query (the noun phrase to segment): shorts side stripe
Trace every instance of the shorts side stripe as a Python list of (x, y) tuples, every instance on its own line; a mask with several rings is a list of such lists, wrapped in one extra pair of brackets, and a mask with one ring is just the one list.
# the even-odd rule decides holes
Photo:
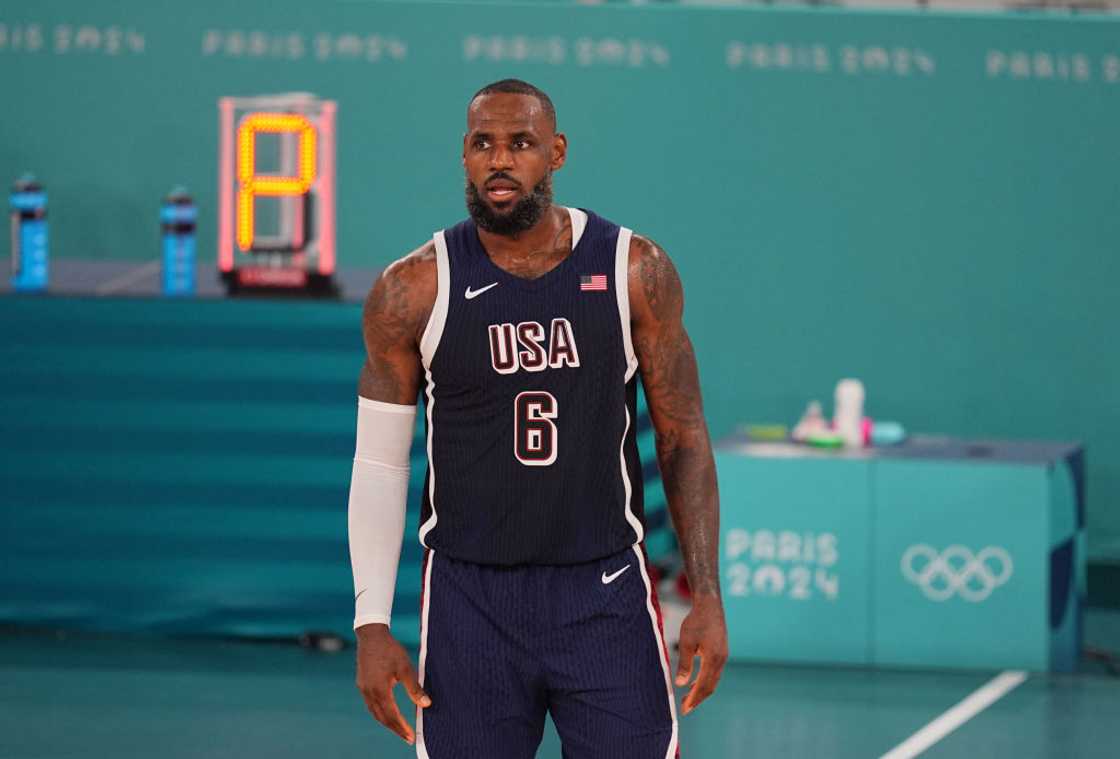
[[(434, 560), (434, 552), (428, 549), (425, 556), (424, 576), (421, 594), (421, 621), (420, 650), (418, 664), (418, 677), (421, 687), (425, 686), (426, 663), (427, 653), (427, 640), (429, 624), (429, 615), (432, 565)], [(423, 729), (423, 709), (417, 706), (415, 723), (416, 749), (418, 759), (430, 759), (425, 743)]]
[(668, 651), (663, 634), (659, 613), (655, 610), (652, 584), (647, 570), (645, 553), (640, 544), (635, 544), (633, 548), (646, 589), (646, 605), (659, 653), (660, 662), (663, 670), (668, 700), (669, 712), (672, 723), (672, 729), (671, 738), (665, 754), (665, 759), (673, 759), (678, 756), (678, 725), (676, 713), (675, 699), (669, 665)]

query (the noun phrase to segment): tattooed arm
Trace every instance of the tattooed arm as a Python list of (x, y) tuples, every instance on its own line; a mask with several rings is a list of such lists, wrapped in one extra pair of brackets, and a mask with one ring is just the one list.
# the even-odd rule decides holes
[[(434, 246), (431, 242), (390, 265), (377, 280), (364, 305), (362, 327), (367, 356), (359, 378), (358, 392), (361, 397), (385, 403), (411, 405), (416, 404), (422, 370), (419, 343), (435, 300), (437, 279)], [(422, 689), (407, 653), (391, 634), (386, 624), (370, 623), (357, 627), (358, 646), (356, 684), (371, 715), (410, 744), (415, 740), (414, 731), (399, 710), (393, 695), (394, 686), (400, 682), (417, 707), (427, 707), (432, 702)]]
[(416, 404), (422, 372), (419, 343), (436, 297), (436, 268), (434, 243), (429, 243), (388, 266), (376, 281), (364, 304), (362, 326), (367, 358), (360, 375), (358, 391), (360, 396), (387, 403)]
[(683, 293), (678, 273), (665, 252), (651, 240), (635, 235), (631, 243), (628, 274), (632, 337), (656, 437), (657, 456), (669, 508), (678, 536), (693, 597), (693, 606), (681, 627), (680, 656), (676, 684), (683, 687), (691, 679), (694, 656), (701, 659), (698, 677), (682, 702), (682, 714), (687, 714), (714, 691), (727, 657), (727, 637), (719, 585), (718, 555), (719, 503), (714, 461), (702, 406), (696, 362), (692, 345), (682, 323)]

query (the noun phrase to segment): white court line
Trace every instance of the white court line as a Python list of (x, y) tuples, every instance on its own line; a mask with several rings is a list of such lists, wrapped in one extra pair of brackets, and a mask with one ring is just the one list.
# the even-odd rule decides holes
[(1027, 679), (1027, 674), (1022, 671), (1005, 671), (978, 689), (944, 713), (929, 723), (905, 741), (884, 755), (879, 759), (912, 759), (926, 750), (979, 713), (990, 706)]

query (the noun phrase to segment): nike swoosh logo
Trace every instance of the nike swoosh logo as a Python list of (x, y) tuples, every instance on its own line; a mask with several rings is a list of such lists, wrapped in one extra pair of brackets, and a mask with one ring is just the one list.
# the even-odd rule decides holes
[(465, 292), (465, 298), (469, 300), (474, 298), (499, 284), (497, 281), (477, 290), (472, 290), (470, 286), (468, 286)]
[(368, 588), (360, 591), (354, 598), (355, 602), (356, 602), (361, 595), (366, 592)]
[(621, 569), (609, 575), (604, 571), (602, 575), (601, 580), (604, 585), (610, 584), (628, 569), (632, 566), (628, 564)]

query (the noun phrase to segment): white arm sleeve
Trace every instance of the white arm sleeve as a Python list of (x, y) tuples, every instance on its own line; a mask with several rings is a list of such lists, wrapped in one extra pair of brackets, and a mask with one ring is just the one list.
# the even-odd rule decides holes
[(350, 554), (354, 580), (355, 606), (354, 629), (369, 623), (389, 624), (403, 536), (409, 476), (409, 450), (413, 435), (416, 406), (391, 404), (358, 397), (357, 439), (348, 504), (348, 529)]

